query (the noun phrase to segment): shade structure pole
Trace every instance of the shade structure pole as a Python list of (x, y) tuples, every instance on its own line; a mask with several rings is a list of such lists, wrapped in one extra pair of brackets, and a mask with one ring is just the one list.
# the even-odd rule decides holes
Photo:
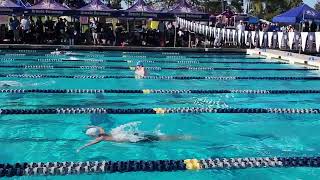
[(224, 0), (221, 0), (221, 2), (222, 14), (224, 11)]
[(130, 33), (129, 22), (128, 17), (127, 20), (127, 32)]
[(191, 32), (189, 30), (189, 39), (188, 46), (190, 49), (191, 45)]
[(175, 25), (174, 34), (174, 47), (176, 47), (176, 40), (177, 36), (176, 38), (177, 31), (176, 33), (177, 29)]

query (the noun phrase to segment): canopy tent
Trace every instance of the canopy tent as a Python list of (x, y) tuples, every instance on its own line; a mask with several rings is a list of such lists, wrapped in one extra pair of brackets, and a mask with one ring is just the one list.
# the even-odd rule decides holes
[(234, 12), (230, 10), (227, 10), (218, 15), (218, 17), (224, 16), (226, 18), (231, 18), (236, 15), (235, 14)]
[(179, 2), (172, 6), (172, 8), (166, 13), (170, 13), (176, 15), (176, 16), (188, 19), (188, 18), (197, 19), (204, 19), (209, 20), (209, 14), (199, 11), (197, 8), (193, 7), (184, 0), (180, 0)]
[(300, 6), (293, 8), (286, 12), (274, 17), (272, 20), (272, 21), (276, 23), (295, 24), (300, 23), (306, 20), (312, 20), (310, 21), (320, 22), (320, 13), (306, 4), (303, 4), (303, 2)]
[(65, 11), (69, 11), (70, 9), (70, 8), (57, 2), (53, 0), (43, 0), (37, 4), (30, 7), (27, 7), (28, 11), (29, 10), (31, 11), (28, 13), (37, 14), (42, 14), (46, 15), (47, 14), (51, 14), (62, 15)]
[(99, 0), (92, 0), (90, 3), (83, 7), (78, 9), (79, 13), (82, 15), (97, 15), (110, 16), (112, 11), (113, 12), (116, 11), (110, 8)]
[(22, 7), (23, 8), (31, 7), (31, 4), (27, 2), (23, 2), (22, 0), (16, 0), (16, 4)]
[(131, 17), (154, 17), (154, 18), (158, 17), (158, 13), (160, 13), (160, 11), (156, 10), (151, 6), (146, 4), (143, 0), (137, 0), (134, 4), (125, 11), (126, 12), (126, 16)]
[(0, 2), (0, 14), (5, 15), (9, 15), (22, 8), (23, 7), (15, 3), (10, 0), (4, 0)]
[(156, 13), (160, 11), (154, 9), (153, 7), (148, 5), (142, 0), (137, 0), (133, 5), (126, 10), (126, 11), (131, 12), (141, 12)]
[(258, 24), (260, 19), (257, 17), (247, 14), (238, 14), (234, 16), (236, 22), (241, 21), (239, 20), (250, 23), (251, 24)]

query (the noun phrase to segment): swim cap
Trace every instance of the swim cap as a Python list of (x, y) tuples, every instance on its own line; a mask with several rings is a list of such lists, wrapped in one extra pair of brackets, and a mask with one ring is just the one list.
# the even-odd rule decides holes
[(86, 135), (91, 136), (98, 136), (99, 134), (99, 129), (97, 128), (90, 128), (86, 130)]
[(143, 66), (143, 63), (140, 61), (138, 61), (136, 65), (137, 66)]

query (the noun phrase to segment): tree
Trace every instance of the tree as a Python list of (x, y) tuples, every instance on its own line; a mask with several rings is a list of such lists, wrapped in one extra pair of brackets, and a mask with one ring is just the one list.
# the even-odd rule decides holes
[(243, 13), (243, 7), (242, 9), (243, 3), (244, 2), (237, 0), (233, 0), (231, 1), (231, 5), (234, 9), (235, 8), (236, 11), (241, 13), (242, 11)]
[(302, 2), (303, 4), (303, 0), (287, 0), (288, 5), (288, 9), (299, 6)]
[(320, 11), (320, 1), (318, 0), (317, 3), (316, 3), (314, 8), (318, 11)]
[(252, 0), (251, 3), (252, 1), (251, 8), (252, 12), (255, 16), (262, 17), (263, 13), (263, 3), (265, 3), (261, 1), (263, 0)]
[(267, 20), (270, 20), (275, 16), (279, 14), (292, 8), (297, 6), (303, 2), (302, 0), (252, 0), (251, 7), (251, 8), (253, 15), (254, 15)]

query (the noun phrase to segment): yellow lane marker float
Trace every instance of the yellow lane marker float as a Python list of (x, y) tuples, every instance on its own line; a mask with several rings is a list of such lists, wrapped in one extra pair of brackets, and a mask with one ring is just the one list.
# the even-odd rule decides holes
[(157, 114), (164, 114), (165, 113), (165, 109), (159, 108), (155, 108), (153, 109), (156, 113)]
[(151, 90), (147, 89), (142, 90), (143, 92), (143, 94), (150, 94), (151, 92)]
[(186, 159), (185, 161), (184, 159), (185, 166), (186, 164), (186, 169), (191, 170), (197, 170), (201, 169), (201, 167), (199, 161), (196, 159)]

